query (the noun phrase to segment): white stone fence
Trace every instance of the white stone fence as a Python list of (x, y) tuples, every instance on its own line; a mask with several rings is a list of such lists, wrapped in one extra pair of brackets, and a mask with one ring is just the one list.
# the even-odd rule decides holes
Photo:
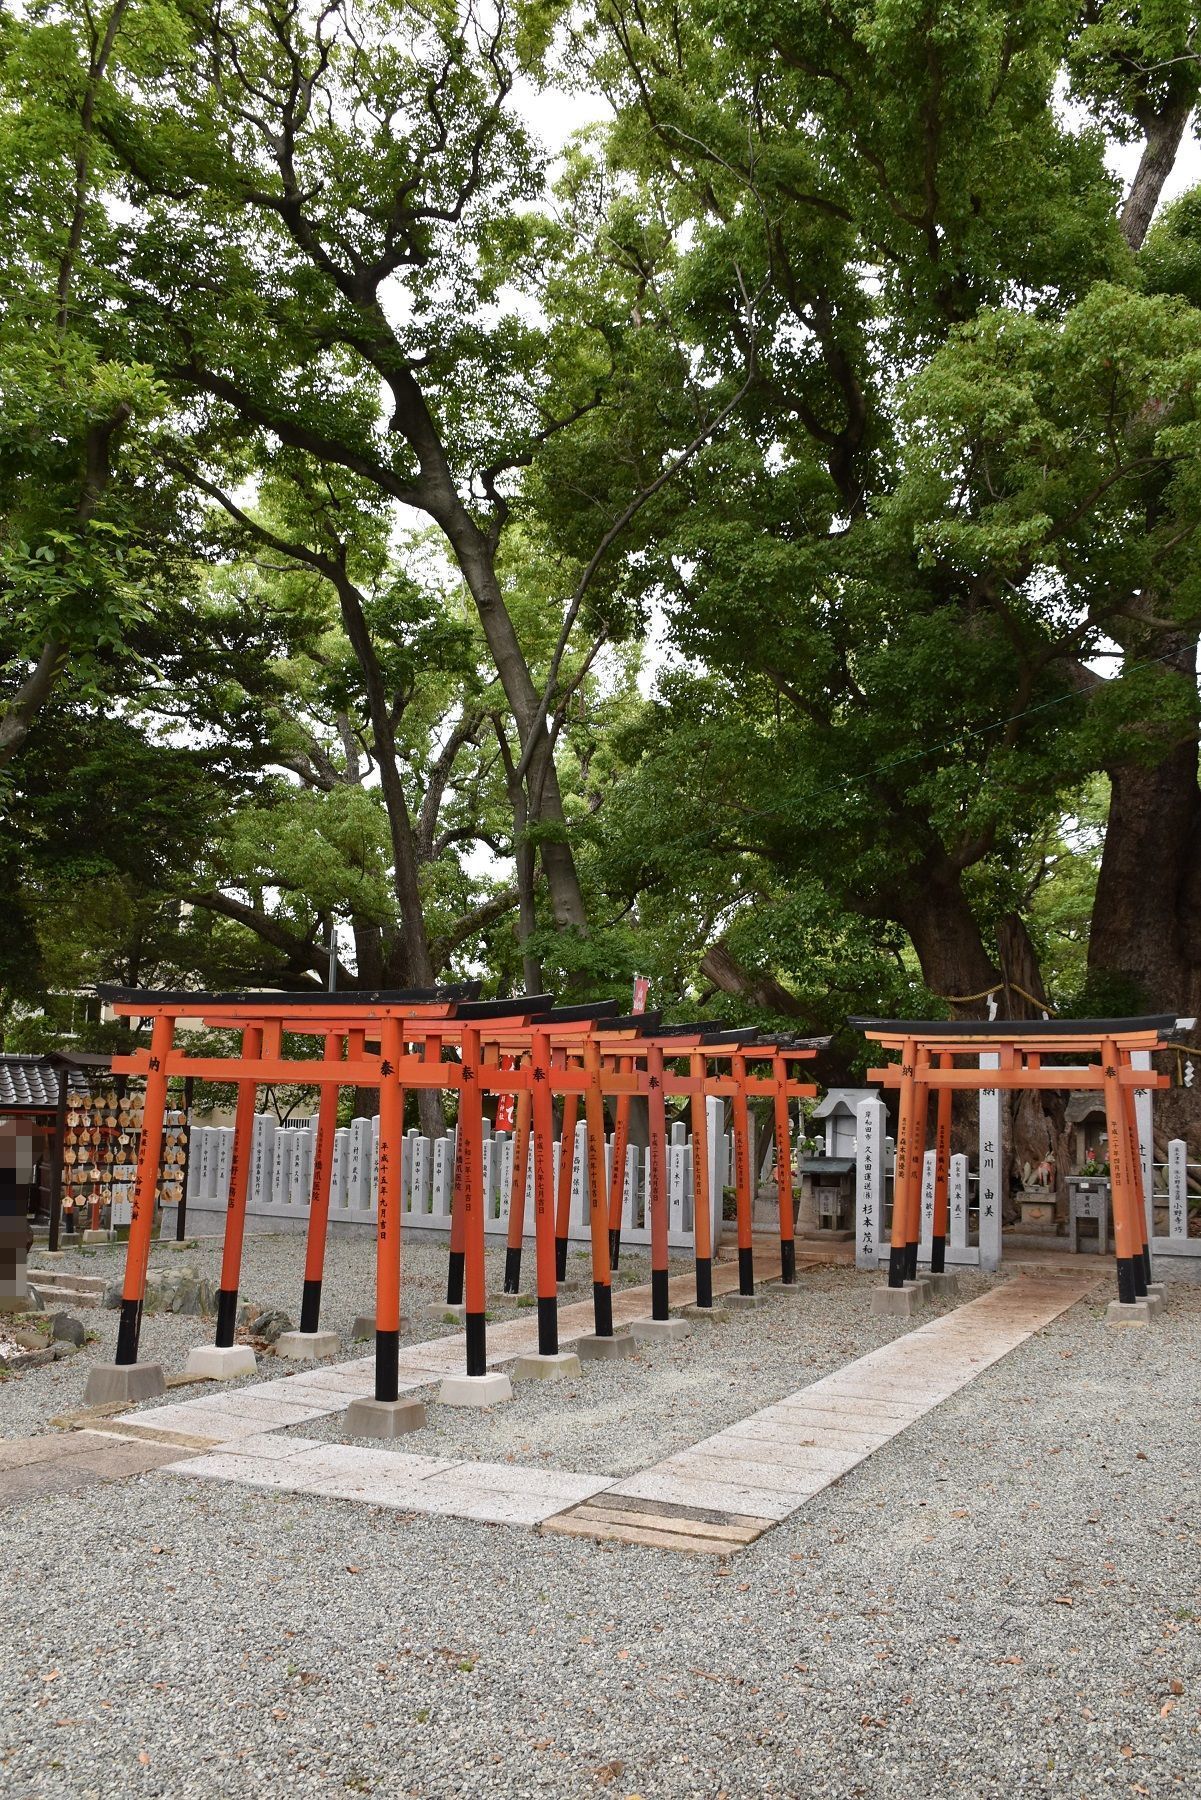
[[(246, 1229), (261, 1231), (302, 1230), (308, 1225), (317, 1119), (280, 1124), (271, 1114), (259, 1114), (253, 1122)], [(329, 1218), (331, 1230), (375, 1228), (377, 1208), (378, 1118), (357, 1118), (334, 1135)], [(404, 1138), (401, 1181), (403, 1229), (447, 1232), (450, 1223), (455, 1151), (455, 1132), (432, 1140), (411, 1129)], [(186, 1193), (186, 1226), (189, 1232), (219, 1229), (226, 1211), (233, 1128), (193, 1126)], [(674, 1125), (667, 1150), (669, 1244), (680, 1249), (693, 1244), (693, 1149), (684, 1124)], [(507, 1235), (515, 1147), (513, 1135), (486, 1127), (483, 1151), (486, 1235), (499, 1239)], [(623, 1244), (650, 1244), (648, 1149), (627, 1147), (621, 1232)], [(720, 1099), (707, 1102), (714, 1246), (721, 1240), (722, 1190), (732, 1179), (732, 1149)], [(590, 1240), (585, 1122), (575, 1127), (568, 1239)], [(523, 1235), (534, 1235), (533, 1155), (527, 1158)], [(606, 1204), (612, 1165), (612, 1138), (606, 1142)], [(164, 1208), (164, 1233), (174, 1229), (175, 1207)], [(555, 1142), (553, 1167), (557, 1192), (560, 1145)]]

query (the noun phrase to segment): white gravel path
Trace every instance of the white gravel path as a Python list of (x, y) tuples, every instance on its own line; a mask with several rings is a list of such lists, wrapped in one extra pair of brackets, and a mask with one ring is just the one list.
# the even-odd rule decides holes
[[(1078, 1305), (726, 1566), (700, 1559), (199, 1484), (157, 1475), (0, 1512), (11, 1574), (0, 1593), (0, 1788), (6, 1796), (312, 1797), (338, 1795), (604, 1796), (870, 1796), (870, 1800), (1195, 1795), (1201, 1788), (1201, 1403), (1201, 1291), (1172, 1288), (1164, 1323), (1142, 1331), (1106, 1329), (1101, 1302)], [(743, 1315), (722, 1330), (749, 1344), (768, 1321)]]

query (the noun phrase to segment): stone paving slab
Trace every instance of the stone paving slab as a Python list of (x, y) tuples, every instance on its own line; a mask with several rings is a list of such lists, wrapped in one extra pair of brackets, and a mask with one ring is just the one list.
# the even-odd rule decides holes
[(304, 1395), (325, 1395), (337, 1400), (341, 1397), (363, 1397), (371, 1393), (374, 1387), (373, 1372), (342, 1365), (329, 1368), (313, 1367), (275, 1381), (261, 1384), (265, 1388), (280, 1388), (289, 1393), (300, 1393)]
[(190, 1479), (235, 1482), (248, 1487), (300, 1491), (296, 1478), (289, 1470), (290, 1459), (253, 1459), (237, 1457), (225, 1446), (220, 1450), (164, 1466), (165, 1473), (183, 1475)]
[[(880, 1420), (872, 1428), (879, 1448), (1089, 1291), (1098, 1277), (1094, 1274), (1046, 1283), (1026, 1278), (991, 1292), (877, 1349), (792, 1396), (663, 1461), (611, 1491), (685, 1503), (703, 1486), (745, 1484), (745, 1492), (795, 1496), (791, 1510), (844, 1475), (871, 1451), (806, 1450), (803, 1439), (829, 1419), (829, 1403), (850, 1413), (862, 1405)], [(767, 1461), (755, 1431), (767, 1427), (771, 1455)], [(990, 1347), (983, 1357), (975, 1325)], [(769, 1510), (748, 1502), (743, 1511)]]
[[(1100, 1279), (1100, 1271), (1043, 1281), (1021, 1277), (860, 1357), (838, 1371), (630, 1477), (618, 1480), (523, 1465), (455, 1461), (271, 1435), (282, 1427), (337, 1413), (354, 1395), (371, 1391), (373, 1358), (309, 1371), (216, 1398), (208, 1397), (127, 1417), (217, 1439), (218, 1447), (204, 1455), (171, 1460), (169, 1473), (441, 1515), (531, 1526), (559, 1518), (568, 1533), (604, 1531), (605, 1509), (614, 1509), (614, 1536), (631, 1527), (625, 1512), (638, 1510), (638, 1528), (666, 1547), (679, 1547), (690, 1535), (677, 1527), (684, 1513), (748, 1517), (760, 1529), (791, 1514), (1078, 1300)], [(459, 1334), (412, 1346), (401, 1355), (402, 1385), (406, 1392), (462, 1365), (463, 1339)], [(489, 1333), (489, 1363), (502, 1362), (533, 1347), (537, 1319), (510, 1320)], [(613, 1298), (616, 1321), (645, 1312), (646, 1290), (627, 1290)], [(591, 1303), (561, 1309), (563, 1334), (591, 1323)], [(726, 1288), (736, 1285), (736, 1269), (723, 1269)], [(233, 1410), (249, 1397), (246, 1415), (238, 1421)]]
[(786, 1466), (733, 1456), (722, 1458), (706, 1452), (695, 1455), (682, 1454), (671, 1460), (671, 1474), (697, 1481), (711, 1481), (794, 1496), (794, 1505), (820, 1489), (829, 1485), (861, 1458), (850, 1459), (834, 1467), (827, 1463), (808, 1467)]
[(457, 1486), (470, 1485), (473, 1490), (527, 1497), (559, 1497), (561, 1504), (578, 1502), (612, 1486), (612, 1477), (590, 1476), (562, 1470), (533, 1467), (524, 1465), (472, 1462), (458, 1465), (430, 1479), (424, 1491), (449, 1492)]
[(110, 1433), (87, 1430), (25, 1440), (13, 1440), (0, 1463), (0, 1506), (71, 1493), (101, 1481), (125, 1479), (159, 1468), (179, 1458), (178, 1448), (117, 1437)]
[(736, 1463), (741, 1467), (776, 1470), (783, 1476), (807, 1476), (815, 1472), (829, 1472), (832, 1478), (859, 1462), (869, 1451), (843, 1447), (816, 1446), (804, 1442), (788, 1445), (766, 1443), (761, 1439), (728, 1432), (715, 1440), (698, 1443), (689, 1455), (691, 1460), (703, 1458)]
[[(776, 1421), (762, 1421), (752, 1418), (739, 1424), (737, 1438), (748, 1445), (758, 1444), (765, 1455), (769, 1448), (781, 1444), (794, 1443), (837, 1451), (867, 1451), (877, 1448), (893, 1434), (887, 1426), (871, 1428), (843, 1422), (828, 1424), (807, 1421), (804, 1427), (804, 1436), (797, 1439), (794, 1432)], [(838, 1415), (822, 1415), (833, 1419)]]
[(712, 1479), (702, 1479), (686, 1472), (664, 1471), (658, 1466), (613, 1485), (608, 1491), (609, 1498), (615, 1499), (621, 1496), (667, 1502), (674, 1505), (767, 1518), (777, 1523), (795, 1510), (805, 1496)]

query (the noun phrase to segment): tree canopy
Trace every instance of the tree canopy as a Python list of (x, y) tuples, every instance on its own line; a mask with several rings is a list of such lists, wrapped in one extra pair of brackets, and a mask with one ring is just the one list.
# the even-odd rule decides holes
[[(9, 1012), (104, 976), (320, 985), (334, 932), (342, 983), (400, 984), (477, 970), (498, 986), (607, 988), (641, 971), (680, 1006), (836, 1026), (849, 1010), (1201, 1007), (1197, 533), (1201, 515), (1201, 199), (1163, 196), (1188, 148), (1201, 66), (1185, 6), (815, 3), (734, 7), (721, 0), (607, 0), (587, 17), (560, 5), (262, 0), (46, 0), (0, 25), (0, 183), (14, 235), (0, 295), (3, 856), (15, 905), (1, 979)], [(544, 109), (587, 91), (609, 117), (560, 144), (539, 132)]]

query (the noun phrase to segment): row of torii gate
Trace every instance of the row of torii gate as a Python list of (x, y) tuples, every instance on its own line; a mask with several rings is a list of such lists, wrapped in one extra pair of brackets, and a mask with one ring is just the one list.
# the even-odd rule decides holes
[[(740, 1295), (755, 1296), (750, 1110), (752, 1100), (771, 1100), (775, 1135), (781, 1281), (796, 1280), (789, 1103), (817, 1093), (797, 1072), (829, 1039), (783, 1037), (705, 1024), (665, 1025), (657, 1012), (620, 1016), (616, 1002), (557, 1007), (549, 995), (481, 1001), (476, 983), (427, 991), (288, 995), (167, 993), (101, 988), (116, 1015), (150, 1021), (150, 1045), (113, 1060), (113, 1071), (145, 1078), (145, 1098), (114, 1367), (94, 1372), (93, 1397), (136, 1398), (161, 1389), (161, 1370), (139, 1362), (140, 1332), (169, 1082), (187, 1076), (237, 1085), (214, 1351), (233, 1357), (257, 1088), (292, 1082), (321, 1089), (300, 1316), (300, 1337), (318, 1333), (339, 1088), (365, 1087), (379, 1090), (375, 1404), (397, 1407), (401, 1305), (401, 1163), (406, 1092), (433, 1089), (456, 1095), (458, 1112), (446, 1302), (463, 1307), (468, 1380), (487, 1378), (482, 1144), (485, 1096), (515, 1096), (518, 1157), (533, 1156), (538, 1355), (559, 1357), (557, 1294), (565, 1269), (568, 1224), (564, 1183), (557, 1203), (553, 1159), (555, 1098), (573, 1113), (582, 1104), (586, 1136), (595, 1343), (613, 1339), (611, 1276), (619, 1255), (624, 1153), (632, 1097), (647, 1102), (650, 1184), (652, 1321), (669, 1320), (666, 1102), (686, 1099), (694, 1125), (696, 1305), (713, 1307), (710, 1190), (704, 1104), (713, 1095), (730, 1101)], [(1109, 1125), (1119, 1301), (1132, 1304), (1145, 1291), (1151, 1260), (1138, 1188), (1134, 1090), (1165, 1086), (1169, 1078), (1132, 1066), (1132, 1054), (1167, 1045), (1178, 1025), (1175, 1017), (1137, 1020), (1009, 1023), (850, 1021), (897, 1057), (870, 1075), (900, 1093), (888, 1286), (900, 1287), (917, 1275), (922, 1171), (931, 1094), (937, 1096), (937, 1165), (932, 1268), (942, 1269), (946, 1241), (951, 1102), (956, 1090), (1059, 1086), (1102, 1089)], [(181, 1018), (240, 1036), (235, 1055), (192, 1054), (175, 1036)], [(516, 1287), (524, 1208), (512, 1207), (506, 1287)], [(605, 1101), (612, 1102), (616, 1126), (611, 1178), (605, 1174)], [(285, 1053), (284, 1034), (321, 1041), (321, 1054)], [(984, 1037), (998, 1068), (958, 1066), (978, 1056)], [(1068, 1066), (1043, 1060), (1083, 1053), (1098, 1061)], [(515, 1191), (524, 1193), (525, 1167), (514, 1171)]]

